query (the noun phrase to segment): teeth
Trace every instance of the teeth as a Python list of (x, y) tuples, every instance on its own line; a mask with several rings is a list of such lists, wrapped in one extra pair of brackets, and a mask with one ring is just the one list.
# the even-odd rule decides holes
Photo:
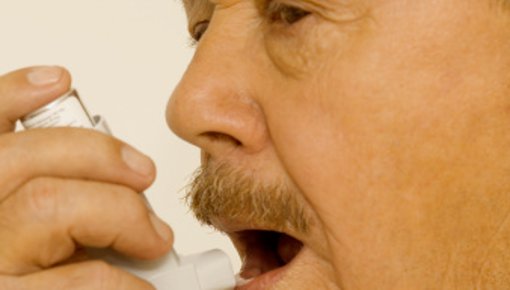
[(242, 278), (240, 274), (237, 274), (235, 278), (236, 280), (236, 286), (243, 286), (249, 283), (254, 280), (254, 278), (246, 279)]

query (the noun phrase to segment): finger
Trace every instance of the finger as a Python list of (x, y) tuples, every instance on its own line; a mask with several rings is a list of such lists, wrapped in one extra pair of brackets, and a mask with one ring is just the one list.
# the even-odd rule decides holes
[(138, 191), (142, 191), (152, 183), (155, 177), (155, 167), (153, 162), (146, 156), (124, 143), (109, 136), (91, 130), (71, 128), (54, 128), (50, 129), (37, 129), (16, 133), (11, 133), (0, 136), (0, 201), (5, 198), (17, 188), (30, 179), (41, 176), (51, 176), (82, 179), (89, 179), (125, 185), (133, 188)]
[(91, 258), (87, 251), (87, 249), (82, 247), (78, 245), (76, 248), (74, 253), (68, 258), (62, 261), (55, 264), (55, 266), (62, 266), (70, 264), (74, 264), (91, 260)]
[(15, 122), (22, 117), (46, 104), (62, 95), (70, 89), (71, 79), (70, 75), (65, 69), (58, 67), (39, 66), (22, 69), (0, 76), (0, 134), (13, 130)]
[(124, 254), (140, 259), (150, 259), (158, 257), (167, 252), (172, 247), (173, 237), (170, 228), (149, 211), (142, 196), (127, 187), (90, 181), (47, 178), (41, 178), (30, 181), (16, 193), (0, 204), (0, 274), (17, 274), (28, 273), (52, 266), (68, 259), (75, 253), (77, 244), (89, 247), (110, 247)]
[[(141, 279), (101, 261), (91, 261), (87, 262), (63, 266), (25, 276), (16, 279), (10, 284), (16, 284), (20, 287), (13, 289), (34, 290), (46, 289), (59, 290), (115, 290), (119, 289), (126, 290), (156, 290), (151, 284)], [(5, 288), (9, 290), (14, 288)]]

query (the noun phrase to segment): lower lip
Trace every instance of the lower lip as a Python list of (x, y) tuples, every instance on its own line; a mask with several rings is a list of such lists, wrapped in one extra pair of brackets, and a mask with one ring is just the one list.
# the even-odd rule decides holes
[(285, 272), (289, 266), (289, 264), (284, 266), (268, 272), (256, 277), (246, 285), (236, 287), (235, 290), (268, 290), (272, 286), (278, 283), (282, 278)]

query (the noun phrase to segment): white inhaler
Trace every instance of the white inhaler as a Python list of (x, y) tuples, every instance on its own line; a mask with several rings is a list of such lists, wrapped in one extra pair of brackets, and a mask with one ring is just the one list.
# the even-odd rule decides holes
[[(213, 250), (189, 256), (180, 256), (173, 250), (163, 258), (153, 261), (140, 261), (127, 258), (107, 249), (88, 249), (89, 254), (93, 257), (106, 261), (150, 282), (159, 290), (231, 290), (237, 285), (230, 261), (226, 254), (219, 250)], [(109, 127), (101, 116), (92, 116), (87, 112), (75, 89), (71, 90), (60, 98), (22, 118), (21, 122), (25, 129), (59, 127), (77, 127), (95, 129), (111, 136)]]

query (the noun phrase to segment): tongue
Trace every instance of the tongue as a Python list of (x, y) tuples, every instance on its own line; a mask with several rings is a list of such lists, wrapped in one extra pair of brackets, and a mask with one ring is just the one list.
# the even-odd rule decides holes
[(245, 235), (244, 240), (246, 244), (246, 250), (240, 275), (243, 279), (250, 279), (256, 277), (285, 265), (291, 261), (296, 256), (303, 246), (301, 242), (287, 235), (283, 234), (267, 232), (253, 234), (252, 233)]
[(281, 266), (281, 262), (275, 253), (275, 251), (269, 248), (257, 246), (258, 247), (249, 247), (243, 260), (243, 265), (241, 271), (240, 276), (245, 279), (250, 279), (258, 276), (275, 269)]
[(243, 233), (240, 237), (243, 241), (245, 245), (245, 251), (243, 259), (243, 264), (240, 275), (243, 279), (248, 279), (256, 277), (280, 267), (284, 264), (278, 253), (278, 245), (279, 244), (281, 233), (261, 231), (248, 231)]

